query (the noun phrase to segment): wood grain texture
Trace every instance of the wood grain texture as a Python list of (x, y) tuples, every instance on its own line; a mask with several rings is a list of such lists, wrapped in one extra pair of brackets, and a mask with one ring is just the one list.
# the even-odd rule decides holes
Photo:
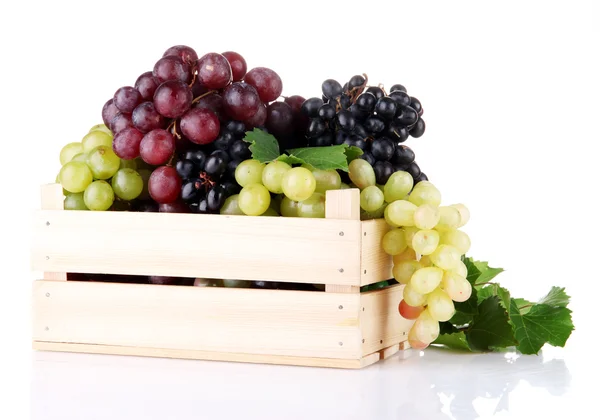
[(398, 310), (398, 306), (402, 298), (404, 285), (395, 285), (384, 289), (361, 293), (360, 327), (363, 341), (362, 346), (363, 355), (369, 354), (375, 351), (381, 350), (407, 340), (408, 332), (415, 321), (405, 319), (401, 317)]
[(308, 282), (320, 284), (360, 285), (360, 220), (316, 219), (183, 214), (41, 210), (34, 216), (34, 234), (32, 252), (33, 269), (37, 271), (194, 277), (295, 282)]
[(360, 293), (360, 288), (359, 286), (337, 285), (325, 285), (325, 291), (327, 292), (340, 293)]
[(325, 358), (360, 359), (362, 355), (359, 321), (360, 294), (353, 294), (294, 291), (195, 287), (83, 282), (65, 282), (40, 280), (33, 283), (33, 339), (37, 341), (204, 351)]
[(332, 190), (326, 191), (326, 218), (353, 220), (360, 221), (360, 190), (356, 188), (340, 190)]
[[(62, 187), (58, 184), (46, 184), (41, 187), (41, 210), (64, 210), (64, 199)], [(67, 272), (49, 272), (43, 271), (43, 278), (47, 280), (60, 280), (67, 281)]]
[(361, 221), (362, 228), (361, 239), (361, 253), (360, 257), (361, 265), (361, 286), (367, 285), (389, 279), (393, 278), (392, 271), (393, 265), (393, 261), (391, 256), (385, 253), (381, 245), (382, 237), (391, 229), (384, 219), (378, 219), (374, 220)]
[(32, 345), (33, 349), (43, 351), (75, 352), (79, 353), (102, 354), (169, 358), (217, 361), (286, 365), (316, 367), (352, 369), (359, 369), (370, 365), (380, 360), (380, 353), (374, 353), (358, 359), (343, 359), (285, 356), (255, 354), (212, 352), (193, 350), (167, 349), (142, 347), (97, 345), (87, 344), (34, 341)]

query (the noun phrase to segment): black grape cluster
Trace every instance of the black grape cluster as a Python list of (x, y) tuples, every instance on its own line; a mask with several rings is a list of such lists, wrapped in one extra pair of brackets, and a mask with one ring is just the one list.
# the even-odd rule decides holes
[(358, 147), (364, 152), (361, 158), (368, 161), (373, 166), (378, 184), (384, 185), (393, 173), (400, 170), (410, 173), (416, 183), (428, 179), (415, 161), (414, 151), (402, 144), (410, 137), (419, 138), (424, 134), (426, 126), (422, 118), (423, 107), (417, 98), (408, 95), (406, 88), (399, 84), (393, 85), (388, 93), (380, 86), (367, 86), (367, 78), (356, 74), (343, 87), (337, 80), (327, 79), (322, 84), (322, 98), (309, 98), (302, 104), (302, 111), (309, 120), (305, 133), (307, 146), (318, 147), (345, 144)]

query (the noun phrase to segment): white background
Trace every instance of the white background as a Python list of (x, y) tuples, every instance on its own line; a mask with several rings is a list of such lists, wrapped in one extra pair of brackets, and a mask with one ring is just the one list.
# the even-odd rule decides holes
[[(595, 1), (434, 1), (286, 2), (124, 1), (93, 2), (17, 1), (0, 5), (1, 78), (0, 101), (2, 125), (0, 132), (0, 222), (2, 285), (0, 292), (0, 349), (2, 353), (0, 377), (10, 383), (10, 391), (0, 391), (0, 410), (14, 407), (19, 414), (11, 418), (27, 418), (30, 380), (41, 374), (29, 347), (29, 292), (34, 275), (29, 268), (29, 219), (39, 204), (39, 184), (53, 182), (59, 167), (58, 153), (64, 144), (80, 140), (90, 127), (101, 122), (101, 107), (117, 88), (134, 83), (138, 75), (149, 70), (171, 44), (188, 44), (200, 54), (233, 50), (243, 54), (250, 68), (262, 65), (276, 70), (284, 81), (283, 95), (320, 96), (320, 84), (326, 77), (345, 81), (355, 74), (367, 73), (372, 83), (402, 84), (423, 103), (427, 128), (424, 137), (407, 141), (417, 154), (417, 162), (442, 192), (444, 203), (465, 202), (473, 215), (467, 230), (473, 242), (471, 255), (507, 269), (498, 279), (515, 294), (535, 301), (553, 285), (565, 286), (572, 297), (576, 330), (566, 348), (552, 353), (565, 360), (572, 373), (594, 369), (586, 355), (592, 352), (598, 301), (598, 164), (600, 76), (600, 6)], [(252, 375), (265, 375), (272, 371), (253, 369)], [(57, 395), (65, 395), (51, 383), (45, 383)], [(34, 404), (40, 404), (40, 392), (34, 394)], [(428, 366), (426, 357), (419, 366)]]

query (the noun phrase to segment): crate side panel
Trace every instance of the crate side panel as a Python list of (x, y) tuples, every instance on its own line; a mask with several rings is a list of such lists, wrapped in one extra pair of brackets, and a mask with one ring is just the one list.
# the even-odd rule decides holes
[(180, 214), (112, 212), (58, 211), (39, 211), (34, 218), (34, 237), (32, 255), (34, 269), (41, 271), (197, 277), (294, 282), (306, 282), (308, 278), (312, 283), (327, 284), (360, 285), (360, 221), (344, 220)]
[(243, 289), (80, 282), (35, 281), (34, 288), (33, 340), (38, 341), (221, 352), (311, 357), (361, 359), (361, 346), (358, 315), (360, 300), (359, 294), (343, 294), (295, 291)]
[(390, 229), (389, 225), (382, 219), (377, 219), (360, 222), (362, 226), (361, 239), (361, 286), (367, 285), (392, 278), (393, 261), (391, 256), (385, 253), (381, 245), (382, 238)]
[(387, 348), (396, 344), (407, 340), (408, 332), (414, 321), (405, 319), (399, 315), (398, 306), (402, 298), (404, 285), (396, 285), (384, 289), (367, 292), (361, 294), (360, 328), (364, 340), (362, 354), (366, 355), (379, 350)]

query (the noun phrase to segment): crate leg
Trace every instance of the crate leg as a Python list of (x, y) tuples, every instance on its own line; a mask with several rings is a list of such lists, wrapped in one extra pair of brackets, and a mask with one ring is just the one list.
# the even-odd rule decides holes
[[(62, 186), (59, 184), (48, 184), (41, 187), (41, 210), (64, 210), (64, 200), (62, 190)], [(43, 275), (44, 280), (60, 280), (67, 281), (67, 273), (53, 272), (44, 272)]]

